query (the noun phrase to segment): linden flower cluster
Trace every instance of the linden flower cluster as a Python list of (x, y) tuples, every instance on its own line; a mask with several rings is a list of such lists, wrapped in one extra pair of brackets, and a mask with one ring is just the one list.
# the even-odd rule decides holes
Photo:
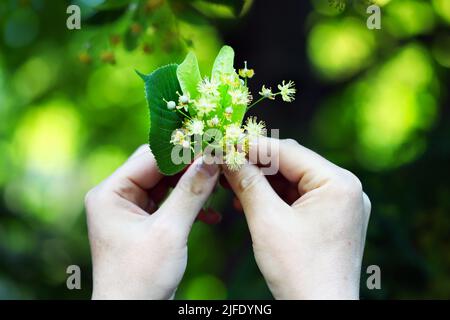
[(181, 128), (174, 131), (170, 141), (173, 145), (180, 145), (184, 148), (194, 149), (195, 138), (201, 137), (203, 151), (205, 147), (210, 146), (222, 152), (224, 162), (230, 170), (239, 170), (246, 161), (246, 157), (252, 143), (258, 136), (266, 134), (265, 124), (254, 117), (249, 117), (243, 126), (241, 124), (245, 114), (249, 109), (264, 99), (274, 100), (276, 96), (280, 95), (283, 101), (290, 102), (294, 100), (296, 90), (292, 81), (284, 82), (278, 85), (278, 92), (274, 92), (263, 85), (259, 93), (260, 97), (256, 102), (252, 103), (252, 96), (247, 86), (247, 79), (254, 77), (254, 69), (247, 69), (247, 62), (244, 68), (236, 72), (221, 74), (215, 78), (206, 77), (197, 85), (198, 95), (194, 100), (187, 94), (178, 94), (178, 101), (165, 101), (168, 109), (181, 114), (185, 119)]

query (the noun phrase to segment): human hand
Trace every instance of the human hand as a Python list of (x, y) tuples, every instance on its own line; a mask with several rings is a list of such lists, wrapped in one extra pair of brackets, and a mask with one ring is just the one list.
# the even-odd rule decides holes
[(187, 264), (187, 238), (197, 214), (215, 186), (219, 173), (217, 165), (205, 165), (201, 158), (196, 160), (183, 175), (172, 192), (158, 209), (157, 204), (165, 197), (163, 177), (159, 172), (148, 145), (140, 148), (118, 169), (108, 178), (86, 194), (87, 218), (93, 266), (93, 299), (165, 299), (172, 298), (183, 275)]
[(293, 188), (298, 194), (297, 200), (290, 205), (280, 197), (258, 167), (252, 164), (247, 164), (238, 172), (228, 171), (224, 165), (224, 174), (241, 203), (250, 229), (256, 261), (274, 297), (280, 299), (359, 299), (359, 279), (365, 239), (371, 206), (367, 195), (363, 193), (360, 181), (351, 173), (333, 164), (317, 154), (292, 140), (279, 140), (261, 137), (250, 154), (250, 159), (254, 164), (262, 156), (270, 155), (270, 160), (278, 163), (280, 172), (286, 180), (284, 185)]

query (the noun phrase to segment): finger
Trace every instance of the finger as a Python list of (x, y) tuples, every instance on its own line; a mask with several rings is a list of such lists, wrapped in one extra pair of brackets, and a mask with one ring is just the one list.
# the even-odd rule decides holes
[(147, 144), (143, 144), (134, 151), (131, 155), (128, 160), (132, 159), (142, 154), (143, 153), (147, 152), (149, 149), (149, 145)]
[(213, 190), (217, 181), (219, 174), (219, 167), (215, 164), (208, 164), (204, 163), (202, 158), (198, 158), (189, 168), (179, 181), (171, 193), (166, 200), (161, 206), (157, 213), (161, 218), (170, 219), (177, 223), (189, 231), (198, 213)]
[(140, 188), (146, 190), (147, 190), (153, 187), (162, 179), (163, 175), (159, 172), (156, 161), (148, 146), (142, 146), (118, 169), (116, 171), (113, 175), (115, 179), (125, 179), (130, 181)]
[(106, 189), (114, 193), (145, 210), (149, 204), (149, 198), (147, 190), (155, 186), (163, 177), (159, 171), (154, 157), (147, 146), (144, 150), (143, 146), (137, 151), (119, 168), (104, 182)]
[(245, 214), (250, 223), (259, 213), (271, 214), (280, 210), (283, 206), (287, 206), (273, 189), (266, 178), (258, 167), (247, 162), (239, 171), (231, 171), (224, 166), (224, 173), (231, 186), (231, 187), (238, 198), (244, 210)]
[(371, 212), (371, 206), (372, 208), (371, 202), (369, 198), (365, 192), (363, 192), (363, 199), (364, 211), (366, 215), (367, 219), (367, 221), (369, 217)]
[(251, 148), (249, 155), (251, 161), (255, 163), (262, 163), (266, 166), (269, 162), (273, 165), (278, 166), (279, 170), (286, 179), (293, 183), (297, 184), (299, 193), (303, 194), (316, 188), (324, 184), (331, 177), (338, 167), (316, 153), (302, 146), (292, 139), (282, 140), (264, 137), (260, 137), (257, 141)]

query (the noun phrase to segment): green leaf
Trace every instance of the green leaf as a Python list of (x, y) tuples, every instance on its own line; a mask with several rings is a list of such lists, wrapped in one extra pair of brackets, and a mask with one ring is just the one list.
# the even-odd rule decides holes
[(189, 52), (184, 61), (178, 66), (177, 71), (177, 77), (182, 90), (183, 94), (189, 93), (190, 97), (193, 99), (195, 99), (199, 93), (197, 88), (198, 84), (202, 80), (200, 72), (196, 55), (193, 52)]
[(229, 74), (233, 72), (234, 72), (233, 61), (234, 63), (234, 50), (229, 46), (223, 46), (220, 51), (215, 60), (214, 63), (212, 71), (212, 79), (218, 82), (219, 82), (220, 73), (221, 74)]
[(166, 175), (173, 175), (181, 171), (187, 165), (183, 164), (176, 165), (172, 162), (171, 156), (173, 145), (170, 143), (172, 132), (176, 129), (182, 126), (183, 117), (177, 113), (167, 109), (166, 101), (177, 101), (178, 97), (176, 92), (181, 90), (177, 77), (177, 64), (171, 64), (159, 68), (148, 75), (144, 75), (138, 72), (138, 75), (144, 80), (146, 96), (150, 112), (150, 127), (149, 142), (152, 152), (155, 157), (159, 170)]

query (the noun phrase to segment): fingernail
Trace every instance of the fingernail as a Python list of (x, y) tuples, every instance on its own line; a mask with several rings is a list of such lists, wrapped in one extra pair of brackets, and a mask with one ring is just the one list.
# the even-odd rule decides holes
[(219, 168), (218, 168), (217, 164), (212, 164), (204, 163), (206, 162), (202, 159), (197, 168), (205, 172), (210, 176), (214, 176), (218, 171)]

